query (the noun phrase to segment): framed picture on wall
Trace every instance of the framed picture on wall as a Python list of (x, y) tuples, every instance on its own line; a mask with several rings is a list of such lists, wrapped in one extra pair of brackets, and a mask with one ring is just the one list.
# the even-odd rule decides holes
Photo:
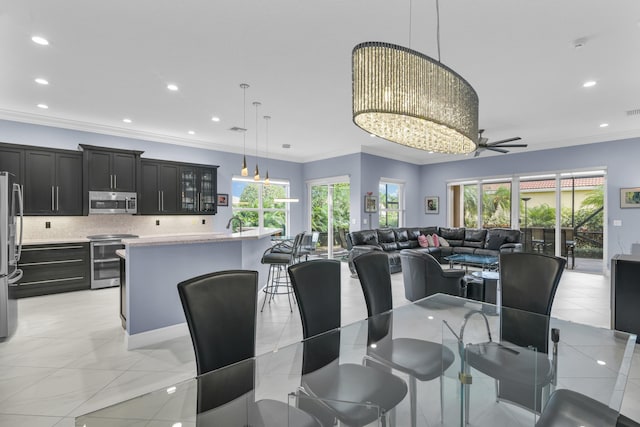
[(640, 208), (640, 187), (635, 187), (633, 188), (621, 188), (620, 201), (620, 208)]
[(377, 196), (369, 195), (365, 195), (364, 200), (364, 212), (367, 213), (376, 213), (378, 208), (378, 200)]
[(425, 198), (425, 214), (438, 214), (439, 212), (439, 197), (437, 196), (428, 196), (426, 197)]
[(228, 206), (228, 194), (218, 193), (217, 198), (217, 205), (220, 206)]

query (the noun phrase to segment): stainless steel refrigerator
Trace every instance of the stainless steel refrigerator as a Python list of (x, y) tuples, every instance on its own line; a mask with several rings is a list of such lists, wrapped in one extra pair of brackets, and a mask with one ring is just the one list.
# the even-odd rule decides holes
[[(0, 172), (0, 340), (4, 340), (12, 335), (17, 326), (17, 302), (14, 297), (13, 288), (17, 286), (19, 281), (22, 277), (22, 270), (18, 269), (18, 262), (20, 258), (22, 245), (22, 237), (23, 199), (20, 185), (15, 182), (15, 176), (8, 172)], [(18, 220), (20, 224), (18, 229)]]

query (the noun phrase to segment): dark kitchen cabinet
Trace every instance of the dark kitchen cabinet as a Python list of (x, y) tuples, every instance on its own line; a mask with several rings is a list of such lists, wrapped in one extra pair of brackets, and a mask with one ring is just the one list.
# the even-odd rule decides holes
[(19, 265), (23, 272), (23, 276), (15, 290), (18, 298), (57, 293), (70, 291), (90, 289), (90, 251), (88, 241), (78, 243), (66, 243), (35, 245), (25, 245), (22, 250), (21, 258)]
[(99, 147), (95, 147), (84, 145), (80, 145), (84, 152), (86, 167), (85, 177), (87, 181), (87, 191), (108, 191), (137, 192), (136, 184), (137, 180), (136, 172), (139, 161), (140, 151), (120, 150)]
[(26, 149), (25, 154), (24, 187), (24, 209), (26, 215), (82, 215), (82, 155), (78, 152), (55, 150), (34, 150)]
[(217, 167), (211, 167), (192, 165), (185, 165), (180, 168), (180, 209), (182, 213), (201, 214), (217, 214)]
[(178, 163), (147, 160), (141, 160), (141, 186), (139, 195), (140, 213), (145, 214), (174, 214), (179, 213), (178, 175), (181, 167)]
[(24, 149), (10, 144), (0, 144), (0, 171), (6, 171), (11, 173), (16, 176), (16, 182), (20, 184), (24, 184), (24, 178), (23, 174), (24, 168)]

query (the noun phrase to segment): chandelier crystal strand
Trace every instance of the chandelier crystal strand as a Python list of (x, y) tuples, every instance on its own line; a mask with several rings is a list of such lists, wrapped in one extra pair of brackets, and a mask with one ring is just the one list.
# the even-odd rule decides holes
[(241, 176), (248, 176), (248, 171), (246, 159), (246, 90), (250, 85), (243, 83), (239, 85), (243, 90), (243, 131), (242, 129), (243, 135), (243, 161), (241, 167)]
[(269, 145), (269, 120), (272, 118), (269, 116), (264, 116), (265, 122), (266, 132), (265, 130), (266, 146), (266, 172), (264, 182), (265, 187), (270, 185), (269, 172), (268, 168), (269, 166), (269, 153), (268, 149)]
[(254, 180), (259, 182), (260, 178), (260, 177), (258, 165), (258, 110), (261, 103), (256, 101), (252, 103), (254, 105), (256, 110), (255, 121), (256, 126), (255, 130), (256, 144), (256, 164), (254, 174)]

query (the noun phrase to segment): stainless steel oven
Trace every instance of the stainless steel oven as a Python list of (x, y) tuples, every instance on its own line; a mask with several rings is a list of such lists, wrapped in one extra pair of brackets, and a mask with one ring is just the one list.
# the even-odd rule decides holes
[(91, 288), (96, 289), (116, 286), (120, 286), (120, 259), (116, 254), (117, 249), (124, 249), (124, 245), (121, 240), (127, 238), (136, 238), (139, 236), (128, 234), (115, 234), (111, 235), (101, 235), (87, 236), (91, 243)]

